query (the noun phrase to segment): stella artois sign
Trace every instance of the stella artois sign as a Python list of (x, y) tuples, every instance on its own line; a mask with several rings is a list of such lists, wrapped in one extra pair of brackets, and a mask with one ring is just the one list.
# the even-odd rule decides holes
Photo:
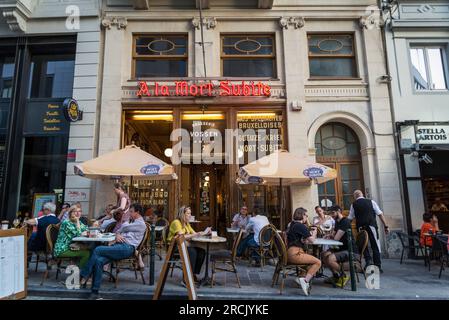
[(179, 97), (194, 97), (231, 96), (254, 97), (271, 97), (271, 87), (268, 85), (261, 82), (247, 82), (243, 81), (239, 83), (232, 83), (229, 81), (220, 81), (218, 85), (211, 82), (196, 84), (189, 83), (188, 81), (176, 81), (173, 86), (163, 85), (157, 82), (149, 83), (150, 82), (141, 81), (138, 85), (139, 87), (137, 93), (137, 97), (170, 97), (174, 96)]

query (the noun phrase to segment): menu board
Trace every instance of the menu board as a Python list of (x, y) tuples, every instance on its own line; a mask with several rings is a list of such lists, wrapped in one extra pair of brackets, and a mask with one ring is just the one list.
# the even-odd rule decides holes
[(26, 291), (25, 272), (26, 268), (25, 261), (25, 253), (26, 249), (25, 238), (25, 230), (14, 229), (10, 230), (0, 230), (0, 299), (18, 299), (26, 297)]
[(56, 100), (54, 101), (38, 101), (28, 102), (25, 115), (24, 134), (27, 135), (51, 135), (68, 134), (69, 130), (69, 123), (64, 115), (63, 102), (62, 100)]

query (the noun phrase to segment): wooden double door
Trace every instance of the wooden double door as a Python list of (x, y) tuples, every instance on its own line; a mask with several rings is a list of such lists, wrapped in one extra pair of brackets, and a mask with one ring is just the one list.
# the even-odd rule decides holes
[(343, 210), (344, 216), (349, 214), (350, 207), (353, 201), (353, 192), (358, 189), (363, 191), (364, 189), (362, 164), (361, 161), (338, 161), (328, 162), (324, 159), (318, 159), (318, 162), (337, 170), (337, 179), (318, 185), (319, 201), (319, 205), (325, 208), (328, 208), (334, 205), (339, 205)]

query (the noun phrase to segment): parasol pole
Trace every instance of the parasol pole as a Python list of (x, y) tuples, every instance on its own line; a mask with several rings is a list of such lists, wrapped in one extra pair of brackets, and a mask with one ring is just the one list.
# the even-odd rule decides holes
[(284, 212), (283, 203), (283, 191), (282, 182), (282, 178), (280, 178), (280, 230), (283, 230), (284, 228), (284, 217), (283, 210)]

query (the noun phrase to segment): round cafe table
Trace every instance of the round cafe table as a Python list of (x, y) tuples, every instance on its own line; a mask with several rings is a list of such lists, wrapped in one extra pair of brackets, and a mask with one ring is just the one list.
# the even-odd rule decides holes
[(217, 244), (224, 243), (228, 240), (227, 239), (223, 237), (213, 237), (203, 236), (199, 236), (191, 239), (191, 241), (203, 244), (206, 244), (206, 266), (204, 278), (200, 281), (200, 286), (203, 285), (210, 285), (211, 281), (209, 277), (208, 268), (209, 270), (209, 254), (210, 244)]

